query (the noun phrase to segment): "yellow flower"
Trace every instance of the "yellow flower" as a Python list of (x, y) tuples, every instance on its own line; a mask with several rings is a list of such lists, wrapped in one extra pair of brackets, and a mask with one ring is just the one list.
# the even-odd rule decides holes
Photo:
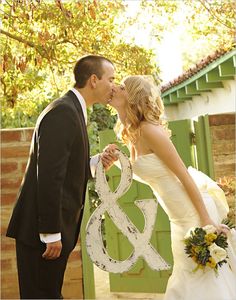
[(192, 254), (195, 255), (193, 254), (198, 254), (202, 249), (204, 247), (200, 246), (192, 246), (191, 251)]
[(197, 262), (197, 258), (198, 257), (194, 256), (191, 258), (196, 262)]
[(208, 244), (206, 245), (211, 245), (214, 240), (216, 240), (217, 236), (217, 235), (213, 233), (208, 233), (210, 234), (206, 234), (205, 237), (205, 242)]
[(204, 269), (205, 266), (201, 264), (198, 265), (200, 269)]
[(208, 263), (207, 261), (206, 265), (212, 268), (215, 268), (216, 264), (215, 260), (211, 257), (210, 256)]

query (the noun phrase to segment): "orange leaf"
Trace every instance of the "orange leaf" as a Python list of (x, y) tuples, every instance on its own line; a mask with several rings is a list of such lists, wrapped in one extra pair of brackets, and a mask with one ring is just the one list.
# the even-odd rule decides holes
[(18, 67), (22, 73), (26, 70), (27, 65), (25, 61), (23, 61), (19, 63), (18, 66)]
[(96, 20), (96, 15), (95, 10), (90, 4), (89, 9), (89, 11), (90, 15), (93, 20)]
[(49, 40), (50, 38), (50, 33), (46, 30), (43, 35), (45, 40)]
[(83, 4), (79, 1), (78, 0), (77, 5), (77, 6), (80, 11), (83, 7)]
[(61, 11), (62, 9), (62, 5), (61, 0), (55, 0), (56, 4), (56, 6), (58, 6)]

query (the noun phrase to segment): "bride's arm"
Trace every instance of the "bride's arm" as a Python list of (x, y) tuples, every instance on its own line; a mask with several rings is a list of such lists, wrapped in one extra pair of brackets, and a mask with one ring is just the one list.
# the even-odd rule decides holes
[(180, 180), (189, 196), (199, 215), (201, 220), (202, 226), (209, 224), (214, 224), (209, 215), (207, 211), (198, 188), (192, 178), (189, 174), (183, 162), (177, 152), (174, 146), (170, 140), (165, 130), (162, 126), (158, 126), (150, 124), (146, 124), (142, 126), (141, 134), (146, 144), (146, 146), (150, 148), (167, 166)]
[[(115, 152), (117, 154), (120, 153), (116, 151), (120, 151), (117, 145), (115, 144), (110, 144), (106, 146), (103, 151), (110, 153), (113, 153), (113, 156)], [(129, 146), (128, 149), (130, 153), (130, 160), (131, 164), (133, 162), (135, 158), (134, 148), (133, 146)], [(122, 169), (120, 162), (117, 155), (117, 160), (113, 161), (114, 166), (118, 167), (118, 169)], [(144, 183), (146, 183), (143, 180), (133, 173), (132, 175), (133, 179), (139, 182)]]

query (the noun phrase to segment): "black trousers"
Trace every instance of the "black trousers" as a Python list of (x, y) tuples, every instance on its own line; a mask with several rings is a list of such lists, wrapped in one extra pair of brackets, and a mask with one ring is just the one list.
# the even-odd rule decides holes
[(67, 255), (63, 255), (58, 258), (54, 260), (47, 260), (41, 257), (47, 246), (42, 243), (42, 248), (34, 248), (24, 244), (22, 242), (16, 241), (16, 245), (17, 263), (20, 294), (20, 299), (63, 299), (61, 292), (63, 282), (64, 274), (69, 254)]

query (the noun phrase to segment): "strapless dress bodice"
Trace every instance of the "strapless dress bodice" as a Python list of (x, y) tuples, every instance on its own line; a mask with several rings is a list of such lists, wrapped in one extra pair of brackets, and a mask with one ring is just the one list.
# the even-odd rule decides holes
[[(178, 179), (167, 167), (154, 153), (150, 153), (150, 154), (141, 155), (137, 157), (137, 158), (133, 163), (132, 165), (134, 174), (142, 181), (143, 181), (148, 184), (157, 183), (157, 181), (159, 182), (158, 186), (156, 186), (161, 194), (163, 189), (163, 192), (167, 190), (170, 186), (179, 184), (179, 180)], [(161, 185), (162, 181), (164, 183), (168, 183), (168, 185), (163, 186)], [(167, 182), (164, 181), (166, 180)]]
[(165, 211), (168, 215), (171, 221), (179, 221), (183, 222), (188, 220), (194, 216), (197, 218), (197, 213), (191, 201), (182, 184), (177, 177), (154, 153), (149, 153), (151, 154), (142, 155), (137, 158), (132, 165), (134, 173), (137, 179), (149, 185), (152, 189), (159, 202)]

